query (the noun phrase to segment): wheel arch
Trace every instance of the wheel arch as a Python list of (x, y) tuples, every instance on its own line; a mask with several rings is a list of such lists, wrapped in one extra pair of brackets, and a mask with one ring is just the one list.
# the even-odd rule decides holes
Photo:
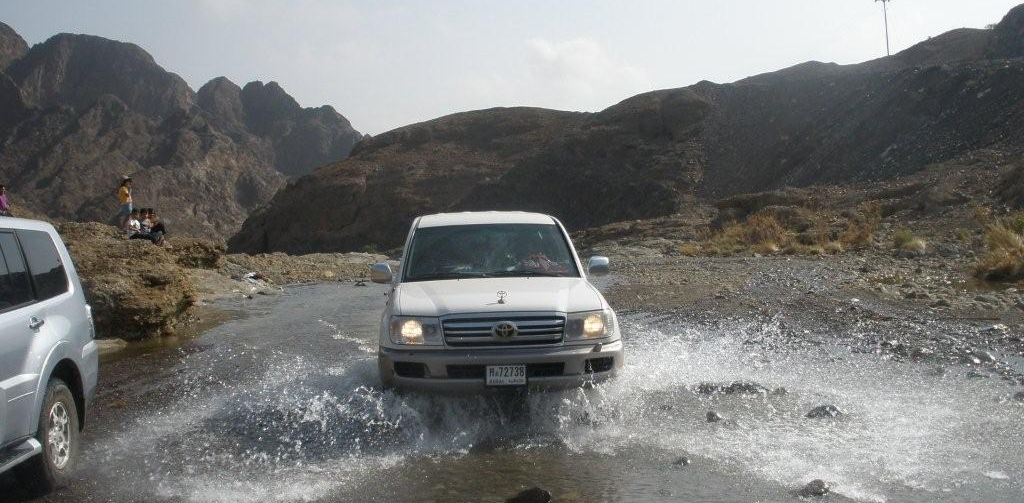
[(81, 374), (76, 363), (69, 358), (64, 358), (57, 363), (51, 373), (49, 379), (57, 378), (61, 380), (67, 385), (71, 392), (74, 399), (79, 423), (79, 430), (83, 429), (85, 425), (85, 419), (86, 409), (84, 390)]

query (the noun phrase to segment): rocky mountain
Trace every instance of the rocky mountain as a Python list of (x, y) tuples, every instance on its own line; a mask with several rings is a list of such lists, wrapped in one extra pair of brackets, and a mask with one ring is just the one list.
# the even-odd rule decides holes
[(4, 69), (13, 61), (24, 55), (29, 49), (27, 44), (22, 37), (18, 34), (9, 26), (0, 21), (0, 70)]
[(183, 79), (159, 66), (147, 52), (135, 45), (87, 35), (60, 34), (30, 48), (6, 24), (0, 27), (0, 138), (0, 180), (7, 185), (15, 201), (32, 210), (58, 219), (109, 222), (118, 205), (114, 193), (124, 174), (135, 179), (135, 205), (160, 209), (173, 232), (212, 237), (229, 237), (253, 209), (268, 201), (291, 177), (304, 174), (323, 164), (345, 158), (362, 135), (331, 107), (303, 108), (276, 83), (252, 82), (241, 88), (221, 76), (194, 92)]
[(1024, 148), (1024, 7), (1014, 8), (993, 30), (958, 30), (930, 39), (891, 57), (848, 66), (813, 62), (727, 84), (704, 82), (688, 87), (640, 94), (598, 113), (573, 113), (531, 108), (494, 109), (462, 113), (400, 128), (360, 143), (346, 160), (326, 166), (290, 184), (248, 219), (229, 245), (233, 250), (306, 252), (352, 250), (371, 244), (386, 248), (399, 246), (413, 216), (427, 212), (515, 208), (553, 213), (574, 229), (624, 220), (656, 217), (684, 210), (691, 201), (780, 188), (891, 180), (982, 148), (1020, 155)]

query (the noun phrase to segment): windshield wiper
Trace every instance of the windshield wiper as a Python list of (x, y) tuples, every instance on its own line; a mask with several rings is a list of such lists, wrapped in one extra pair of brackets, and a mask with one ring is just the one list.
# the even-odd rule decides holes
[(496, 271), (488, 273), (487, 276), (494, 277), (521, 277), (534, 276), (557, 277), (565, 277), (565, 273), (555, 273), (540, 271), (529, 271), (513, 270), (511, 271)]
[(416, 281), (439, 280), (452, 279), (475, 278), (486, 277), (486, 274), (473, 272), (433, 272), (431, 273), (427, 273), (407, 278), (407, 281)]

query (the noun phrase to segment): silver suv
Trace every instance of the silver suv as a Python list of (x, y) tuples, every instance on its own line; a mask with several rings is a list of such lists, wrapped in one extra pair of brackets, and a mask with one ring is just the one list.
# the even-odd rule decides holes
[(46, 491), (65, 483), (73, 470), (81, 447), (79, 440), (86, 418), (85, 412), (94, 393), (98, 370), (98, 354), (91, 312), (70, 257), (54, 227), (44, 222), (2, 217), (0, 221), (0, 473), (15, 468), (21, 480), (34, 489)]
[(378, 359), (380, 375), (385, 386), (427, 391), (460, 392), (502, 387), (549, 389), (574, 387), (612, 377), (623, 364), (623, 350), (617, 318), (599, 291), (587, 280), (587, 276), (608, 273), (607, 257), (591, 257), (586, 273), (562, 224), (549, 215), (518, 212), (469, 212), (422, 216), (414, 221), (407, 239), (398, 276), (385, 263), (375, 264), (371, 272), (373, 281), (392, 285), (381, 321)]

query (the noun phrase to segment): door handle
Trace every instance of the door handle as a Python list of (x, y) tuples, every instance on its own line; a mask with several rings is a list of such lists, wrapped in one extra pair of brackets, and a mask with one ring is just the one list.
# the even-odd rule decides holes
[(30, 318), (29, 328), (33, 330), (37, 330), (43, 326), (45, 322), (44, 320), (34, 316)]

